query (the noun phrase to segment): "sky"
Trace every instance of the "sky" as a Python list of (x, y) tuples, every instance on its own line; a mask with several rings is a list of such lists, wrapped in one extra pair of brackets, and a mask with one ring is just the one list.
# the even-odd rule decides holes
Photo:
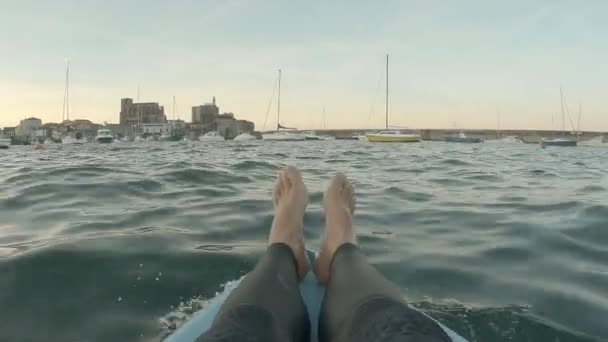
[(232, 112), (239, 118), (255, 121), (257, 129), (276, 127), (276, 98), (267, 117), (267, 111), (277, 78), (277, 69), (282, 69), (281, 123), (303, 129), (328, 128), (378, 128), (384, 126), (385, 56), (390, 54), (390, 125), (415, 128), (561, 129), (561, 85), (568, 110), (567, 127), (578, 126), (579, 110), (582, 106), (581, 130), (608, 131), (608, 19), (608, 0), (394, 0), (372, 1), (347, 0), (305, 1), (255, 0), (91, 1), (0, 0), (0, 126), (15, 126), (25, 117), (35, 116), (46, 122), (60, 122), (62, 113), (66, 60), (70, 61), (70, 117), (110, 123), (119, 122), (120, 98), (131, 97), (143, 101), (164, 104), (167, 116), (172, 119), (172, 96), (176, 96), (177, 117), (191, 121), (191, 107), (211, 101), (214, 95), (222, 112)]

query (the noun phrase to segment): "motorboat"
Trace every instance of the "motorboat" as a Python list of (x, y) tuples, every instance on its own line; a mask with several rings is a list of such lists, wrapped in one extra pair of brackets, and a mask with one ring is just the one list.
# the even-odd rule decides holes
[(541, 141), (541, 145), (546, 146), (551, 146), (570, 147), (577, 146), (578, 143), (577, 140), (569, 137), (558, 137), (556, 138), (543, 138)]
[(216, 131), (211, 131), (199, 137), (199, 141), (223, 141), (226, 139)]
[(97, 137), (96, 135), (95, 141), (99, 143), (111, 143), (114, 141), (114, 137), (112, 131), (108, 129), (99, 129), (97, 132)]

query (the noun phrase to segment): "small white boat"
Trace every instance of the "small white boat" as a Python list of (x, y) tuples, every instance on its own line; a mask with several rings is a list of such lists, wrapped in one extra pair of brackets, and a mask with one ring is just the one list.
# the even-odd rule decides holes
[(282, 131), (278, 131), (272, 133), (264, 134), (263, 137), (264, 140), (273, 141), (304, 141), (306, 140), (306, 136), (302, 134), (296, 132)]
[(224, 141), (225, 139), (224, 137), (220, 135), (217, 131), (211, 131), (199, 137), (199, 141)]
[(99, 143), (111, 143), (114, 141), (114, 137), (112, 131), (108, 129), (99, 129), (96, 136), (95, 141)]
[(543, 138), (541, 141), (541, 145), (546, 146), (551, 146), (570, 147), (577, 146), (577, 142), (576, 139), (568, 137), (557, 137), (555, 138)]
[(62, 138), (62, 144), (82, 144), (86, 143), (86, 139), (79, 137), (81, 138), (69, 136), (66, 136)]
[(0, 136), (0, 149), (8, 149), (11, 144), (11, 139), (3, 136)]
[(238, 136), (233, 139), (236, 141), (250, 141), (257, 140), (257, 138), (250, 133), (249, 132), (245, 132), (238, 135)]
[(134, 142), (145, 142), (146, 140), (143, 136), (139, 135), (138, 135), (134, 138)]
[(305, 140), (310, 141), (319, 141), (324, 140), (322, 141), (329, 140), (335, 140), (335, 138), (331, 136), (327, 136), (317, 135), (318, 134), (314, 131), (305, 131), (303, 133)]

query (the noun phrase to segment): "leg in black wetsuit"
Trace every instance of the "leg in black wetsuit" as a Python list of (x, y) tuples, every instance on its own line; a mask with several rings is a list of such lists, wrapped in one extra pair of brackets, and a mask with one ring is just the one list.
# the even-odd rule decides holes
[(337, 174), (331, 182), (324, 196), (324, 206), (326, 217), (325, 237), (321, 244), (320, 254), (317, 260), (315, 271), (319, 279), (326, 283), (327, 287), (320, 314), (319, 331), (319, 342), (446, 342), (451, 340), (436, 322), (417, 311), (410, 308), (404, 301), (398, 288), (386, 279), (368, 263), (367, 259), (355, 244), (355, 233), (353, 225), (353, 217), (355, 209), (355, 198), (353, 186), (343, 174)]
[(369, 265), (366, 258), (356, 245), (348, 243), (340, 246), (335, 253), (331, 267), (331, 273), (322, 307), (319, 325), (319, 336), (320, 342), (419, 342), (447, 342), (452, 341), (438, 324), (426, 316), (408, 306), (404, 301), (398, 288), (383, 277), (376, 269)]
[(303, 218), (308, 202), (308, 193), (298, 170), (291, 166), (282, 170), (279, 174), (274, 191), (274, 200), (275, 214), (269, 237), (270, 246), (253, 271), (246, 276), (238, 287), (229, 296), (222, 306), (212, 325), (211, 329), (198, 338), (196, 342), (239, 342), (243, 341), (262, 342), (308, 342), (310, 325), (306, 309), (298, 287), (299, 279), (307, 273), (309, 266), (303, 239)]
[(234, 342), (243, 341), (276, 342), (308, 342), (309, 330), (309, 322), (307, 312), (298, 288), (298, 275), (296, 269), (296, 261), (290, 248), (286, 244), (278, 243), (270, 246), (254, 270), (247, 275), (238, 287), (229, 296), (221, 308), (210, 330), (198, 338), (196, 342)]

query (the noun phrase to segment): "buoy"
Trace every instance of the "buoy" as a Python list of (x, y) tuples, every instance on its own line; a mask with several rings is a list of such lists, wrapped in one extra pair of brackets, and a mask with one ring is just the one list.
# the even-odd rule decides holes
[(541, 142), (540, 145), (541, 148), (544, 149), (545, 149), (546, 146), (545, 146), (544, 142)]
[(35, 148), (37, 150), (42, 150), (44, 149), (44, 145), (40, 144), (37, 144)]

